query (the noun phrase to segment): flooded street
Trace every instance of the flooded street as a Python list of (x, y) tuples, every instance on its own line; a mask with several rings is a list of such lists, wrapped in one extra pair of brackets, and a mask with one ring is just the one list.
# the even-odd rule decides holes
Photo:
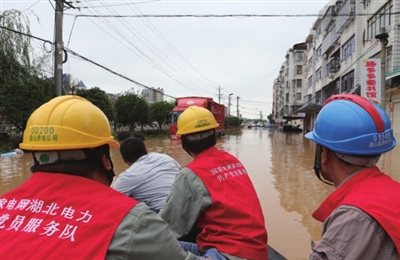
[[(289, 259), (307, 259), (310, 252), (310, 241), (319, 239), (321, 233), (322, 223), (318, 222), (311, 217), (312, 213), (327, 196), (332, 192), (333, 188), (324, 184), (317, 179), (313, 170), (315, 144), (303, 137), (303, 133), (284, 133), (265, 128), (261, 129), (253, 128), (229, 132), (218, 141), (218, 148), (226, 150), (239, 158), (247, 169), (257, 191), (262, 205), (269, 235), (269, 244), (282, 254)], [(21, 184), (31, 175), (30, 170), (32, 159), (30, 154), (25, 154), (21, 156), (0, 157), (1, 194)], [(191, 161), (191, 157), (182, 149), (179, 142), (166, 140), (145, 140), (146, 145), (149, 151), (165, 153), (173, 157), (183, 166)], [(392, 176), (395, 180), (400, 181), (400, 149), (399, 144), (394, 150), (381, 157), (378, 165), (383, 171)], [(128, 167), (123, 163), (118, 150), (113, 150), (112, 154), (116, 175)], [(396, 137), (400, 141), (398, 133)]]

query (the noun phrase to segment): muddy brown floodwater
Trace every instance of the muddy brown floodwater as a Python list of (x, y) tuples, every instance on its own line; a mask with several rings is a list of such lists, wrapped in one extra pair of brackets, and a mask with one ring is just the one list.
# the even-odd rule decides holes
[[(229, 132), (219, 140), (217, 146), (231, 153), (239, 158), (247, 169), (257, 191), (262, 205), (269, 236), (269, 244), (282, 254), (289, 259), (307, 259), (310, 252), (310, 241), (319, 239), (321, 232), (322, 225), (311, 217), (312, 213), (333, 189), (319, 181), (315, 176), (313, 170), (314, 153), (315, 145), (303, 137), (303, 133), (284, 133), (271, 129), (261, 128), (263, 129), (252, 128), (254, 129), (242, 129)], [(32, 159), (30, 153), (20, 156), (0, 157), (0, 176), (1, 180), (0, 195), (21, 184), (31, 175), (30, 170)], [(179, 141), (171, 141), (167, 139), (145, 140), (148, 150), (168, 154), (173, 157), (183, 166), (191, 161), (191, 157), (181, 148)], [(392, 176), (395, 180), (400, 181), (400, 145), (393, 150), (382, 156), (378, 165), (383, 171)], [(118, 150), (112, 150), (112, 157), (117, 175), (127, 167), (123, 162)], [(399, 132), (395, 136), (400, 140)]]

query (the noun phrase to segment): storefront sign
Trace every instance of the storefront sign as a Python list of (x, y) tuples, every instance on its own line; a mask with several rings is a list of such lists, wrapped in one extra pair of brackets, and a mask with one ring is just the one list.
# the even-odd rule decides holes
[(362, 96), (375, 102), (379, 103), (381, 99), (381, 59), (363, 59), (361, 62), (361, 96)]

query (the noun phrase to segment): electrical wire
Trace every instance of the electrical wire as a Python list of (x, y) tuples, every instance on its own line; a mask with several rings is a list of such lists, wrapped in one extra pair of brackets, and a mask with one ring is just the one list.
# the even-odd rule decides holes
[[(83, 56), (72, 50), (68, 48), (64, 47), (64, 50), (73, 55), (80, 58), (81, 59), (93, 64), (103, 69), (108, 71), (113, 74), (129, 81), (141, 87), (149, 89), (153, 91), (158, 92), (164, 95), (173, 99), (177, 98), (175, 97), (167, 94), (160, 91), (159, 91), (153, 87), (148, 86), (132, 79), (128, 77), (116, 72), (111, 69), (92, 60)], [(0, 29), (3, 29), (28, 37), (47, 43), (53, 44), (48, 40), (38, 37), (22, 32), (11, 29), (0, 25)]]
[(23, 13), (28, 10), (29, 10), (41, 1), (42, 0), (39, 0), (37, 1), (22, 11), (20, 12)]
[[(193, 66), (181, 53), (177, 51), (174, 47), (161, 33), (148, 19), (144, 18), (142, 19), (144, 23), (154, 32), (157, 37), (161, 39), (166, 46), (175, 54), (184, 61), (184, 63), (190, 67), (194, 72), (200, 76), (200, 78), (205, 80), (206, 82), (211, 83), (211, 85), (217, 86), (219, 84), (217, 84), (211, 80), (206, 77)], [(138, 12), (142, 15), (142, 14), (138, 7), (134, 6)], [(129, 7), (132, 9), (131, 5)]]
[[(363, 13), (353, 14), (349, 13), (347, 14), (324, 15), (316, 14), (150, 14), (128, 15), (86, 15), (88, 14), (77, 15), (80, 17), (92, 17), (115, 18), (274, 18), (281, 17), (285, 18), (292, 17), (296, 18), (307, 17), (344, 17), (367, 16), (371, 16), (375, 14), (369, 13)], [(400, 12), (393, 12), (389, 13), (382, 13), (382, 15), (395, 15), (400, 14)]]
[[(125, 37), (125, 33), (120, 32), (119, 30), (109, 23), (109, 21), (105, 20), (100, 20), (101, 22), (107, 26), (113, 31), (117, 34), (123, 39), (138, 52), (141, 56), (138, 56), (141, 58), (146, 62), (150, 64), (153, 67), (157, 68), (166, 75), (180, 85), (184, 87), (185, 87), (189, 84), (188, 83), (184, 83), (176, 78), (171, 74), (168, 71), (168, 69), (152, 59), (146, 53), (141, 50), (128, 39)], [(123, 45), (129, 49), (131, 51), (133, 50), (132, 49), (124, 44), (119, 40), (117, 39), (111, 34), (110, 33), (99, 26), (99, 28), (100, 28)], [(137, 55), (139, 54), (135, 53), (133, 54)], [(180, 71), (182, 70), (178, 70), (176, 71)], [(188, 85), (191, 86), (191, 84)]]

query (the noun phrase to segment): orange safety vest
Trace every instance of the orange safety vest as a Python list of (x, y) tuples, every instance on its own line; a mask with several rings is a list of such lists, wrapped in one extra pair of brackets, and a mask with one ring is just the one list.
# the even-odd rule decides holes
[(24, 184), (0, 197), (0, 259), (56, 259), (60, 258), (67, 259), (105, 259), (108, 247), (118, 226), (127, 214), (138, 202), (98, 182), (82, 177), (56, 173), (35, 172)]
[(202, 229), (201, 233), (197, 236), (197, 243), (201, 249), (210, 247), (215, 248), (219, 251), (224, 253), (242, 258), (251, 259), (264, 260), (268, 258), (268, 249), (267, 242), (268, 238), (261, 206), (256, 192), (245, 168), (238, 159), (226, 152), (212, 146), (195, 157), (194, 161), (186, 166), (190, 169), (200, 178), (210, 193), (212, 204), (210, 208), (206, 209), (196, 223), (196, 226)]
[(311, 215), (317, 220), (323, 222), (328, 218), (335, 209), (342, 205), (351, 205), (360, 208), (374, 218), (383, 228), (388, 234), (395, 244), (398, 253), (400, 253), (400, 193), (400, 183), (396, 182), (389, 176), (384, 174), (376, 167), (371, 167), (361, 171), (337, 188), (333, 193), (329, 195), (316, 211)]

